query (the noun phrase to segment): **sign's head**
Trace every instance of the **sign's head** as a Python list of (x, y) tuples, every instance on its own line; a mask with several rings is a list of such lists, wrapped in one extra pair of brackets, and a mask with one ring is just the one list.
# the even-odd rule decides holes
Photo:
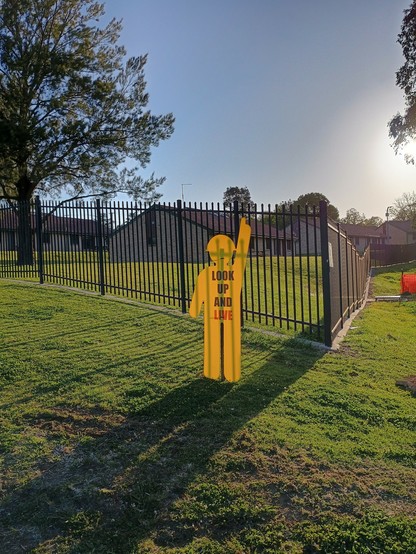
[(220, 234), (212, 237), (208, 243), (207, 247), (207, 251), (209, 254), (211, 259), (215, 264), (221, 260), (226, 264), (231, 260), (236, 249), (233, 241), (228, 236)]

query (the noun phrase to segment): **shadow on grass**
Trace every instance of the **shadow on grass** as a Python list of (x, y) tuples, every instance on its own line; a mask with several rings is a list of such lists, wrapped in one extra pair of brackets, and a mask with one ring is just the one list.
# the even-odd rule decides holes
[[(138, 542), (153, 535), (168, 515), (173, 503), (183, 494), (187, 487), (197, 476), (205, 471), (212, 456), (226, 445), (233, 435), (271, 403), (289, 386), (311, 368), (322, 352), (300, 346), (296, 341), (286, 340), (272, 353), (264, 352), (264, 364), (236, 384), (222, 383), (199, 378), (176, 388), (146, 408), (135, 412), (134, 407), (135, 389), (128, 392), (131, 415), (116, 423), (99, 436), (89, 436), (72, 451), (60, 456), (59, 462), (47, 464), (38, 478), (8, 495), (0, 506), (0, 551), (12, 553), (25, 551), (89, 553), (93, 552), (112, 553), (134, 552)], [(179, 530), (167, 539), (168, 544), (179, 544), (185, 539)], [(260, 343), (251, 347), (263, 350)], [(297, 350), (304, 353), (295, 358)]]

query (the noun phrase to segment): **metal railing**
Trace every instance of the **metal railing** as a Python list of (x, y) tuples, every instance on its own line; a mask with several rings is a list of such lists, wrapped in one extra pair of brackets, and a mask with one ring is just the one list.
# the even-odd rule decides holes
[(127, 296), (141, 301), (169, 305), (187, 311), (198, 273), (211, 262), (205, 249), (210, 238), (217, 234), (226, 234), (236, 241), (241, 217), (245, 216), (252, 230), (242, 297), (242, 317), (252, 325), (265, 325), (302, 334), (330, 344), (345, 320), (362, 303), (369, 266), (367, 252), (362, 258), (341, 230), (328, 221), (325, 202), (317, 208), (302, 210), (298, 207), (285, 210), (277, 207), (207, 204), (184, 204), (179, 200), (173, 204), (151, 204), (95, 201), (88, 203), (41, 201), (37, 198), (25, 206), (14, 204), (0, 206), (0, 277), (36, 280), (42, 283), (52, 283), (91, 290), (104, 294)]

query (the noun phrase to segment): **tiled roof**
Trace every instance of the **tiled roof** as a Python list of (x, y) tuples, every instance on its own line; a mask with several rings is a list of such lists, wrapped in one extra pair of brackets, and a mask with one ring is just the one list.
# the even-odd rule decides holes
[(353, 237), (380, 237), (384, 235), (382, 227), (361, 225), (355, 224), (347, 224), (341, 223), (340, 226), (347, 234), (348, 236)]
[[(97, 223), (95, 220), (79, 218), (63, 217), (58, 217), (53, 214), (48, 216), (43, 223), (43, 231), (68, 234), (78, 234), (95, 235), (97, 232)], [(8, 230), (17, 230), (18, 226), (18, 218), (16, 214), (9, 209), (0, 211), (0, 228)], [(37, 223), (35, 215), (32, 212), (31, 217), (31, 227), (33, 231), (37, 228)]]
[[(209, 210), (192, 210), (186, 209), (182, 211), (185, 218), (217, 234), (232, 234), (234, 228), (233, 215), (225, 212), (212, 212)], [(267, 238), (284, 238), (284, 234), (282, 230), (278, 230), (275, 226), (264, 223), (256, 219), (251, 219), (249, 222), (253, 236), (261, 236)]]
[(391, 225), (407, 233), (416, 231), (416, 228), (413, 226), (413, 222), (410, 220), (405, 221), (397, 220), (393, 220), (389, 221), (389, 225)]
[[(187, 207), (182, 210), (182, 215), (184, 219), (205, 229), (215, 234), (223, 234), (232, 235), (234, 232), (234, 214), (223, 210), (192, 208)], [(275, 226), (264, 223), (257, 219), (253, 218), (249, 222), (252, 232), (252, 236), (256, 237), (288, 239), (292, 238), (285, 235), (283, 230), (278, 230)], [(118, 233), (129, 225), (132, 221), (136, 220), (152, 210), (170, 212), (175, 215), (177, 207), (168, 205), (156, 204), (140, 212), (134, 218), (115, 229), (114, 234)], [(294, 234), (293, 238), (296, 238)]]

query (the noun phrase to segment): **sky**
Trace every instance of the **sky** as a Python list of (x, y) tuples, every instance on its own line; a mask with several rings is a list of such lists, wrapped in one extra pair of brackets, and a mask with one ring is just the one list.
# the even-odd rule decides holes
[(124, 20), (120, 40), (129, 56), (149, 54), (145, 72), (150, 99), (149, 108), (156, 115), (172, 112), (176, 118), (173, 136), (153, 150), (151, 162), (142, 172), (142, 176), (166, 176), (166, 181), (159, 189), (163, 202), (172, 202), (184, 196), (186, 202), (221, 202), (227, 187), (248, 187), (254, 202), (273, 205), (309, 192), (322, 192), (339, 210), (342, 217), (352, 207), (369, 216), (384, 216), (387, 207), (404, 193), (416, 190), (416, 166), (406, 165), (403, 156), (396, 156), (388, 138), (388, 121), (405, 107), (402, 92), (395, 84), (396, 72), (404, 61), (397, 39), (405, 9), (410, 6), (411, 0), (178, 0), (106, 0), (106, 16)]

